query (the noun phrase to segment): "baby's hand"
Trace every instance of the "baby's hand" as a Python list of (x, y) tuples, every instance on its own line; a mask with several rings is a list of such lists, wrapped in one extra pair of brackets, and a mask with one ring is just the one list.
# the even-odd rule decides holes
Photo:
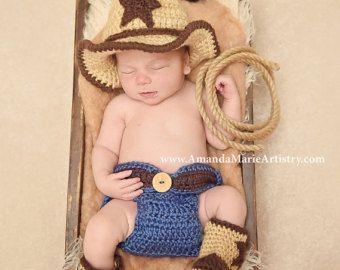
[(235, 81), (234, 80), (232, 76), (223, 74), (217, 77), (216, 80), (215, 86), (217, 91), (223, 96), (225, 100), (232, 100), (236, 98), (238, 98), (238, 92)]
[(125, 178), (131, 175), (132, 170), (127, 170), (107, 175), (102, 181), (103, 185), (101, 191), (106, 195), (112, 197), (110, 198), (115, 198), (125, 200), (132, 200), (142, 194), (143, 190), (141, 188), (143, 184), (138, 177), (134, 178)]

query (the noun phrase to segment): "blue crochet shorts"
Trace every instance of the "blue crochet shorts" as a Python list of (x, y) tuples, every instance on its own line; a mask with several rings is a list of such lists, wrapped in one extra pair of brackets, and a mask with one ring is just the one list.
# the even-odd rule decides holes
[[(126, 170), (132, 170), (132, 174), (128, 178), (136, 177), (140, 177), (144, 184), (142, 194), (133, 200), (137, 203), (137, 213), (134, 230), (130, 236), (125, 241), (120, 243), (119, 247), (126, 251), (136, 255), (149, 256), (198, 256), (202, 240), (203, 229), (199, 220), (198, 213), (198, 208), (199, 194), (215, 186), (222, 184), (222, 179), (220, 173), (208, 164), (196, 163), (185, 165), (179, 168), (175, 173), (167, 174), (171, 179), (171, 187), (165, 192), (158, 192), (154, 187), (153, 182), (154, 176), (162, 171), (158, 167), (148, 163), (135, 161), (118, 164), (113, 171), (118, 172)], [(105, 196), (102, 202), (101, 207), (108, 203), (112, 198)]]

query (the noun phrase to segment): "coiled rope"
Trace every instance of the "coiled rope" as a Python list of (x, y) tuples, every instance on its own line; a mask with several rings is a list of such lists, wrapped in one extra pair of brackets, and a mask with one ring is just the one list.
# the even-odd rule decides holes
[[(224, 133), (226, 132), (231, 134), (236, 138), (246, 141), (252, 141), (262, 139), (268, 136), (277, 126), (280, 116), (280, 108), (273, 75), (273, 71), (280, 69), (278, 64), (267, 60), (259, 56), (253, 48), (249, 47), (236, 47), (222, 53), (216, 58), (210, 60), (202, 66), (197, 76), (196, 83), (196, 101), (201, 115), (205, 123), (211, 132), (226, 144), (237, 150), (246, 152), (253, 151), (261, 151), (264, 149), (263, 145), (252, 144), (252, 145), (240, 143), (229, 139)], [(236, 121), (226, 116), (220, 107), (218, 101), (215, 86), (215, 82), (218, 75), (227, 67), (235, 62), (239, 62), (256, 67), (262, 74), (262, 76), (266, 83), (271, 97), (271, 110), (270, 115), (266, 121), (257, 124), (253, 124)], [(210, 119), (205, 109), (203, 99), (203, 93), (204, 89), (206, 90), (207, 104), (211, 110), (213, 119)], [(221, 127), (222, 131), (215, 126), (215, 122)]]

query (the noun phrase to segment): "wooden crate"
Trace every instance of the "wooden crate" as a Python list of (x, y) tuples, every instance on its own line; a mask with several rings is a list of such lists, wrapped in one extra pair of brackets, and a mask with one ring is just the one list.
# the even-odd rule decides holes
[[(79, 235), (81, 200), (83, 177), (85, 146), (85, 128), (83, 107), (79, 96), (78, 79), (79, 74), (76, 66), (74, 66), (73, 103), (72, 104), (71, 139), (70, 152), (68, 189), (67, 202), (67, 214), (65, 238), (65, 252), (70, 245)], [(246, 223), (246, 228), (249, 232), (251, 240), (257, 250), (257, 233), (256, 210), (255, 174), (255, 164), (251, 163), (241, 164), (243, 183), (245, 189), (248, 212)], [(88, 8), (88, 2), (85, 0), (77, 0), (76, 5), (76, 17), (75, 44), (83, 38), (82, 33), (85, 15)], [(253, 104), (252, 85), (247, 92), (247, 105), (246, 109), (249, 115), (249, 122), (252, 123), (253, 119)], [(251, 156), (253, 153), (248, 153), (244, 156)]]

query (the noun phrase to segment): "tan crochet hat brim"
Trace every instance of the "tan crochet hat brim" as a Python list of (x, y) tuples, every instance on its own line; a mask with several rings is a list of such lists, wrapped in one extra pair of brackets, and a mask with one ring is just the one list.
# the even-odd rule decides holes
[(121, 88), (115, 63), (112, 57), (116, 52), (124, 50), (141, 50), (147, 52), (155, 52), (159, 53), (172, 51), (184, 46), (189, 47), (190, 65), (193, 69), (204, 60), (216, 57), (219, 53), (219, 47), (214, 30), (210, 24), (204, 21), (196, 21), (188, 24), (184, 30), (153, 28), (155, 29), (148, 29), (128, 30), (108, 37), (104, 42), (97, 44), (93, 43), (89, 40), (83, 40), (79, 42), (77, 49), (77, 57), (78, 65), (83, 76), (94, 85), (107, 92), (111, 92), (114, 88)]

